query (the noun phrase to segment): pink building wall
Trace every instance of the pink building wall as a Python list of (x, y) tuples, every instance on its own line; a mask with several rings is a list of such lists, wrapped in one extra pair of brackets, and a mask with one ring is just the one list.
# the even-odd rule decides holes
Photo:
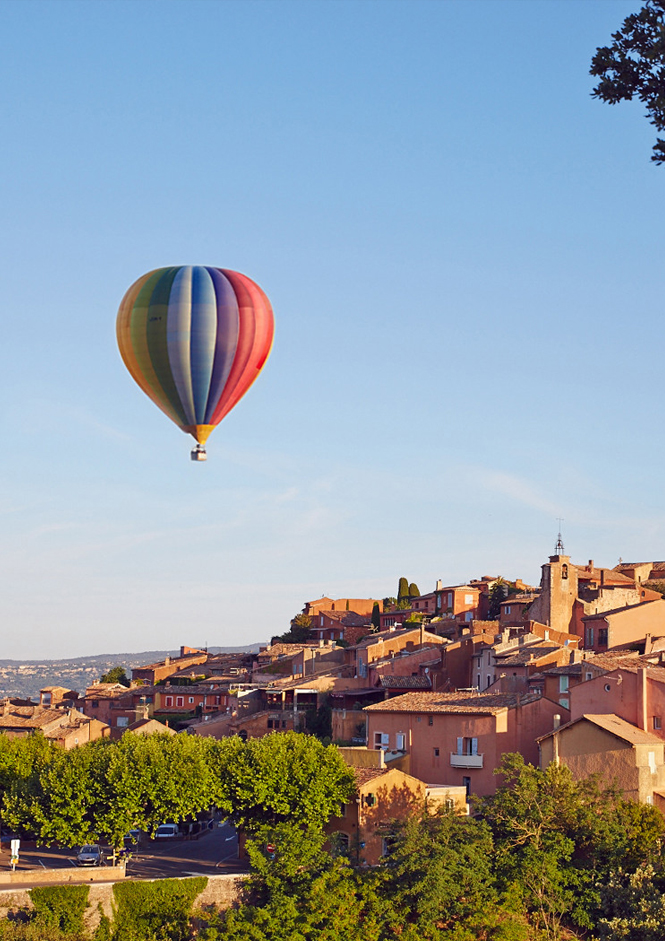
[[(406, 749), (409, 756), (409, 773), (429, 784), (468, 786), (469, 792), (484, 796), (494, 793), (499, 782), (493, 772), (506, 752), (520, 752), (528, 762), (538, 766), (539, 752), (536, 739), (553, 729), (555, 713), (561, 715), (562, 723), (568, 721), (569, 715), (556, 704), (544, 699), (538, 699), (518, 708), (503, 708), (494, 714), (437, 712), (427, 713), (399, 711), (381, 711), (376, 707), (365, 710), (368, 729), (367, 743), (369, 748), (376, 748), (376, 733), (388, 734), (388, 741), (383, 743), (390, 750), (397, 750), (399, 744), (398, 735), (404, 735)], [(483, 756), (482, 767), (455, 767), (450, 756), (457, 754), (457, 738), (477, 739), (477, 754)]]
[(661, 738), (665, 738), (665, 682), (655, 677), (665, 673), (661, 668), (655, 668), (651, 677), (649, 668), (640, 668), (635, 672), (619, 669), (582, 683), (570, 690), (571, 712), (571, 719), (576, 719), (586, 714), (614, 714), (637, 727), (653, 733)]

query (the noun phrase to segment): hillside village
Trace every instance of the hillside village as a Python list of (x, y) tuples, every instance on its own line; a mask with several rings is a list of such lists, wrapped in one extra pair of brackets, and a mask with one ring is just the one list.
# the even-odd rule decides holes
[[(469, 795), (489, 796), (497, 789), (496, 769), (505, 753), (518, 752), (531, 764), (565, 763), (579, 779), (597, 771), (619, 783), (625, 797), (665, 809), (665, 601), (661, 593), (665, 562), (621, 563), (612, 569), (571, 562), (560, 543), (544, 565), (539, 587), (487, 575), (458, 586), (438, 581), (432, 591), (396, 599), (320, 598), (306, 603), (289, 631), (256, 652), (215, 653), (183, 646), (178, 655), (133, 668), (130, 683), (95, 681), (82, 692), (53, 684), (42, 688), (37, 702), (16, 697), (3, 699), (0, 730), (12, 738), (41, 732), (67, 749), (104, 737), (118, 738), (126, 733), (177, 732), (221, 738), (237, 734), (245, 740), (284, 730), (306, 731), (339, 745), (358, 782), (358, 801), (335, 826), (346, 840), (364, 833), (368, 859), (379, 858), (384, 848), (370, 843), (381, 798), (400, 790), (468, 812)], [(396, 810), (385, 801), (381, 814), (385, 820)]]

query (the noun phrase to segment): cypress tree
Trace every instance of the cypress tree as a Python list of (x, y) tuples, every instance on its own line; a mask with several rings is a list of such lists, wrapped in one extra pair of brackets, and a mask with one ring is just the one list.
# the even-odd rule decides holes
[(408, 580), (404, 577), (400, 577), (399, 581), (398, 592), (398, 601), (408, 599), (409, 595), (409, 585)]
[(415, 583), (411, 583), (409, 587), (409, 591), (408, 593), (410, 598), (415, 598), (420, 596), (420, 592), (418, 587)]

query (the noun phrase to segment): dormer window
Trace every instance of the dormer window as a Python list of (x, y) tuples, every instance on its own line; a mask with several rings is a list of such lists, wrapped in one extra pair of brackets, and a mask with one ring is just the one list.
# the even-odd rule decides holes
[(562, 579), (568, 579), (568, 565), (564, 563), (562, 566)]

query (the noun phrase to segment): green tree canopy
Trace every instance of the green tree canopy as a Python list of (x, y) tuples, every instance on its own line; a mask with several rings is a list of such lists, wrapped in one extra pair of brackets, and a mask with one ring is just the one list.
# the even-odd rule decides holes
[(310, 616), (301, 613), (292, 618), (290, 629), (282, 635), (276, 636), (272, 638), (272, 643), (305, 643), (311, 639), (311, 630), (313, 622)]
[[(590, 73), (600, 79), (592, 92), (592, 96), (610, 104), (636, 98), (645, 104), (650, 123), (660, 132), (665, 131), (665, 0), (648, 0), (639, 11), (628, 16), (618, 31), (612, 34), (613, 44), (598, 48), (593, 58)], [(657, 164), (665, 163), (665, 141), (658, 137), (651, 158)]]
[(408, 581), (406, 577), (400, 577), (398, 587), (397, 598), (398, 602), (409, 598), (409, 585)]
[(322, 825), (349, 800), (354, 791), (354, 778), (335, 746), (324, 746), (316, 737), (285, 731), (242, 742), (239, 735), (213, 742), (214, 765), (218, 780), (217, 804), (231, 815), (236, 823), (251, 833), (259, 826), (294, 820), (303, 825), (315, 824)]
[(101, 683), (118, 683), (128, 687), (130, 686), (130, 681), (126, 674), (125, 668), (121, 666), (116, 666), (111, 669), (100, 678)]
[(408, 593), (410, 599), (416, 598), (420, 596), (420, 591), (416, 583), (410, 583)]

